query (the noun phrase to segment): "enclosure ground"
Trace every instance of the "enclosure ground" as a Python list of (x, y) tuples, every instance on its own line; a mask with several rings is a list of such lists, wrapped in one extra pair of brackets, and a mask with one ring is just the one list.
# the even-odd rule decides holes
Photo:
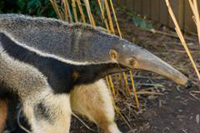
[[(130, 94), (131, 95), (124, 94), (123, 91), (119, 90), (120, 94), (115, 97), (116, 105), (119, 107), (124, 119), (119, 115), (116, 116), (116, 120), (119, 127), (123, 133), (129, 133), (133, 132), (140, 133), (200, 133), (200, 93), (199, 95), (200, 88), (198, 87), (197, 78), (192, 67), (190, 62), (179, 40), (176, 38), (143, 30), (137, 27), (133, 23), (133, 18), (125, 13), (124, 11), (118, 11), (117, 15), (119, 20), (119, 22), (124, 38), (129, 40), (148, 50), (157, 55), (164, 60), (187, 75), (193, 83), (192, 87), (188, 89), (178, 86), (174, 83), (158, 75), (150, 73), (144, 72), (135, 72), (134, 77), (138, 91), (141, 92), (148, 91), (156, 94), (157, 95), (147, 94), (138, 95), (140, 101), (141, 107), (138, 111), (135, 107), (134, 95)], [(189, 46), (194, 57), (199, 65), (200, 63), (200, 49), (194, 36), (189, 36)], [(73, 133), (93, 133), (89, 130), (83, 125), (77, 119), (73, 118), (72, 122), (71, 131)], [(157, 30), (168, 33), (173, 34), (173, 30), (167, 29), (160, 24), (153, 24), (153, 27)], [(94, 124), (86, 122), (89, 126), (97, 132), (98, 128)], [(127, 122), (130, 124), (131, 128), (128, 126)]]

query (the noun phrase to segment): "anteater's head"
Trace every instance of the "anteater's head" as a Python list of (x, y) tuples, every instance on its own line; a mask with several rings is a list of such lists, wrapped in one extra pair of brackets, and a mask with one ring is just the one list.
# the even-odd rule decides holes
[(117, 46), (112, 49), (110, 49), (109, 55), (112, 60), (127, 68), (134, 69), (144, 70), (154, 72), (161, 75), (166, 77), (174, 81), (179, 84), (187, 86), (188, 84), (188, 78), (180, 72), (162, 60), (158, 57), (148, 51), (141, 48), (127, 41), (123, 40), (121, 40), (121, 44), (119, 45), (115, 45)]

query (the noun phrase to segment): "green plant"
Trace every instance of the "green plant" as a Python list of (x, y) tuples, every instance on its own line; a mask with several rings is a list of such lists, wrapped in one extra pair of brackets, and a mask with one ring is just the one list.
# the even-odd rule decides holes
[(39, 16), (56, 17), (56, 14), (53, 8), (52, 7), (51, 2), (50, 4), (49, 0), (3, 0), (5, 1), (0, 1), (0, 12), (3, 13), (19, 13), (32, 15)]

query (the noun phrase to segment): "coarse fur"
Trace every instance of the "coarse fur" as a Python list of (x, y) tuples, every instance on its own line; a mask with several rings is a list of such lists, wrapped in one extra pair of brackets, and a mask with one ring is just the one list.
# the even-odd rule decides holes
[[(85, 116), (97, 124), (107, 133), (120, 133), (114, 121), (114, 111), (110, 95), (105, 84), (101, 79), (107, 75), (122, 71), (121, 67), (128, 68), (147, 70), (158, 73), (169, 78), (182, 85), (186, 84), (188, 80), (184, 75), (151, 53), (137, 46), (133, 45), (129, 42), (118, 37), (93, 28), (91, 26), (82, 24), (69, 24), (65, 22), (54, 19), (44, 18), (39, 17), (37, 18), (28, 16), (13, 14), (0, 14), (0, 95), (5, 91), (9, 94), (14, 94), (18, 97), (17, 100), (22, 103), (23, 110), (31, 126), (33, 133), (53, 133), (57, 132), (62, 133), (68, 133), (70, 128), (71, 108), (76, 112)], [(6, 96), (9, 102), (15, 101)], [(7, 105), (2, 106), (7, 108)], [(15, 103), (13, 106), (16, 107)]]
[[(28, 48), (18, 44), (19, 43), (8, 37), (6, 33), (2, 32), (0, 35), (0, 65), (0, 82), (2, 87), (11, 92), (15, 93), (19, 96), (20, 100), (23, 104), (24, 112), (30, 123), (32, 128), (33, 132), (65, 132), (69, 131), (71, 111), (70, 110), (70, 102), (64, 98), (58, 98), (61, 96), (67, 98), (71, 90), (77, 86), (86, 85), (86, 86), (95, 82), (104, 77), (105, 75), (113, 73), (117, 71), (122, 71), (118, 64), (105, 62), (105, 63), (100, 62), (100, 64), (91, 63), (87, 64), (82, 64), (80, 65), (76, 63), (72, 64), (72, 62), (68, 63), (64, 62), (58, 58), (43, 55), (38, 53), (37, 51), (33, 51)], [(110, 120), (108, 121), (115, 125), (113, 118), (112, 121)], [(106, 121), (104, 124), (103, 129), (109, 131), (105, 127)], [(61, 123), (65, 123), (67, 126), (62, 127)], [(110, 105), (110, 110), (112, 110), (112, 105)], [(55, 99), (59, 102), (54, 103)], [(50, 100), (46, 98), (50, 96)], [(61, 111), (66, 113), (64, 113), (61, 115)], [(104, 117), (105, 119), (108, 115)], [(101, 127), (103, 122), (101, 122)], [(68, 110), (69, 113), (66, 112)], [(61, 105), (57, 104), (60, 103)]]
[[(33, 61), (28, 55), (24, 56), (23, 55), (25, 52), (19, 49), (22, 53), (11, 54), (19, 50), (11, 44), (8, 40), (5, 43), (6, 36), (2, 35), (1, 38), (2, 43), (9, 44), (14, 50), (9, 51), (9, 48), (5, 49), (3, 44), (0, 46), (2, 46), (1, 59), (0, 58), (1, 68), (0, 74), (1, 80), (1, 86), (3, 86), (8, 90), (15, 92), (19, 96), (24, 108), (24, 112), (30, 123), (32, 128), (33, 132), (50, 132), (61, 131), (59, 132), (69, 131), (70, 119), (70, 102), (64, 98), (59, 99), (60, 95), (67, 98), (67, 93), (69, 94), (71, 89), (84, 84), (90, 84), (98, 80), (98, 78), (102, 78), (101, 76), (99, 77), (98, 74), (104, 74), (103, 70), (106, 71), (106, 68), (114, 68), (112, 64), (105, 64), (110, 67), (98, 66), (75, 66), (71, 67), (62, 62), (51, 60), (53, 59), (42, 59), (35, 57)], [(73, 83), (73, 86), (68, 88), (67, 84), (62, 84), (62, 81), (69, 83)], [(62, 86), (56, 86), (50, 85), (53, 81), (59, 85)], [(68, 126), (63, 126), (58, 123), (64, 123)], [(20, 60), (22, 55), (24, 58), (24, 60)], [(61, 72), (65, 73), (63, 78)], [(53, 79), (50, 81), (46, 79), (51, 79), (51, 75)], [(57, 64), (59, 66), (57, 70), (56, 68)], [(55, 100), (50, 101), (48, 99), (54, 99)], [(57, 98), (58, 102), (54, 103)], [(39, 61), (43, 61), (43, 64), (39, 62)], [(77, 72), (75, 76), (73, 72)], [(61, 112), (65, 112), (65, 113), (61, 115)], [(26, 62), (27, 59), (31, 62)], [(68, 82), (68, 79), (73, 80)], [(85, 75), (89, 73), (89, 76)], [(48, 107), (47, 104), (51, 104)], [(111, 106), (108, 108), (112, 108), (112, 104)], [(39, 66), (36, 65), (38, 62)], [(68, 109), (69, 113), (66, 112)], [(46, 60), (48, 63), (45, 63)], [(51, 65), (47, 65), (50, 63)], [(54, 67), (52, 68), (52, 64)], [(85, 76), (85, 78), (81, 77)], [(47, 99), (47, 97), (51, 97)], [(77, 68), (74, 70), (72, 69)], [(60, 103), (61, 105), (57, 104)], [(94, 75), (94, 77), (91, 76)]]
[(114, 121), (114, 117), (115, 115), (113, 105), (113, 100), (109, 91), (104, 81), (103, 80), (99, 80), (94, 83), (95, 84), (77, 86), (71, 93), (71, 106), (73, 111), (84, 116), (85, 116), (95, 123), (99, 126), (107, 133), (120, 133), (119, 128), (118, 130), (117, 126)]
[(2, 32), (19, 45), (46, 57), (50, 57), (58, 59), (65, 62), (69, 64), (76, 64), (80, 65), (89, 64), (110, 63), (111, 61), (108, 55), (110, 49), (112, 44), (112, 47), (118, 43), (119, 43), (120, 38), (116, 36), (108, 34), (99, 30), (97, 30), (86, 24), (69, 24), (66, 22), (54, 19), (39, 17), (36, 18), (28, 16), (12, 14), (7, 15), (3, 14), (0, 17), (0, 32)]
[[(6, 35), (2, 34), (0, 34), (2, 51), (5, 51), (1, 54), (4, 54), (16, 60), (17, 61), (27, 64), (35, 68), (41, 72), (43, 76), (47, 78), (48, 83), (52, 88), (55, 93), (69, 93), (72, 88), (76, 85), (83, 84), (88, 84), (92, 83), (97, 80), (103, 78), (105, 75), (110, 74), (117, 72), (121, 70), (120, 65), (112, 63), (97, 64), (79, 65), (67, 64), (63, 62), (50, 57), (44, 57), (18, 45), (7, 37)], [(0, 78), (3, 79), (5, 78)]]

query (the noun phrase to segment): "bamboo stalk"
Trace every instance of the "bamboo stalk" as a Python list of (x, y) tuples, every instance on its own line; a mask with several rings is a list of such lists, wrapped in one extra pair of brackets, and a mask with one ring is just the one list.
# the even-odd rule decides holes
[(111, 7), (115, 21), (119, 35), (122, 39), (122, 37), (121, 30), (120, 30), (118, 22), (114, 8), (112, 1), (113, 0), (110, 0)]
[(125, 84), (125, 90), (126, 88), (128, 93), (131, 92), (128, 84), (128, 80), (127, 76), (125, 72), (122, 72), (123, 77)]
[[(107, 0), (103, 1), (105, 2), (106, 9), (108, 16), (110, 29), (111, 31), (111, 33), (115, 34), (115, 32), (112, 19), (109, 6)], [(127, 89), (130, 91), (128, 84), (128, 82), (125, 72), (123, 72), (123, 76), (126, 88)], [(121, 37), (122, 39), (122, 36)]]
[(197, 27), (197, 31), (198, 35), (199, 44), (200, 46), (200, 20), (198, 7), (197, 0), (193, 0), (193, 3), (192, 0), (188, 0), (189, 3), (192, 11), (194, 15), (194, 21)]
[(75, 20), (75, 22), (78, 22), (78, 18), (76, 8), (76, 4), (75, 0), (72, 0), (72, 7)]
[(170, 0), (165, 0), (166, 4), (168, 8), (168, 10), (170, 14), (175, 25), (175, 29), (183, 46), (186, 52), (187, 52), (187, 56), (188, 55), (191, 62), (197, 75), (200, 81), (200, 74), (198, 69), (190, 52), (189, 47), (188, 49), (187, 44), (184, 38), (183, 33), (182, 33), (179, 25), (174, 14), (170, 4), (169, 1)]
[(102, 7), (101, 1), (99, 0), (98, 0), (99, 6), (100, 8), (102, 21), (105, 23), (106, 28), (110, 33), (110, 29), (108, 25), (107, 19), (105, 17), (105, 13), (103, 8)]
[(69, 13), (67, 7), (65, 3), (65, 0), (63, 0), (64, 12), (65, 17), (65, 21), (70, 22), (69, 19)]
[(109, 7), (107, 0), (105, 0), (106, 11), (107, 11), (109, 23), (110, 29), (112, 34), (115, 34), (115, 32), (112, 19)]
[[(98, 2), (100, 9), (101, 13), (101, 17), (102, 19), (105, 24), (106, 28), (110, 34), (110, 29), (108, 25), (107, 19), (105, 19), (105, 14), (103, 13), (105, 13), (102, 8), (101, 2), (102, 1), (98, 0)], [(113, 80), (112, 82), (112, 77), (111, 76), (107, 76), (106, 78), (111, 80), (107, 81), (107, 84), (110, 84), (112, 86), (109, 86), (112, 91), (110, 91), (112, 92), (114, 93), (112, 94), (115, 95), (115, 91), (114, 92), (113, 91), (114, 90), (116, 89), (114, 89)]]
[(52, 0), (50, 0), (51, 3), (55, 11), (59, 18), (59, 19), (63, 20), (62, 14), (61, 13), (59, 9), (56, 1)]
[(196, 23), (198, 35), (199, 43), (200, 46), (200, 19), (198, 7), (197, 0), (194, 0), (194, 5), (196, 13)]
[[(114, 8), (112, 1), (113, 0), (110, 0), (111, 7), (115, 21), (117, 28), (120, 38), (122, 38), (121, 30), (120, 30), (118, 22)], [(125, 84), (129, 92), (130, 92), (130, 90), (128, 84), (127, 78), (124, 72), (123, 71), (123, 75), (125, 82)], [(131, 81), (133, 89), (134, 88), (136, 88), (134, 84), (134, 80), (133, 77), (131, 77)], [(138, 100), (139, 102), (138, 97), (134, 97), (136, 98), (136, 103)], [(132, 71), (130, 71), (130, 74), (133, 75)], [(139, 107), (138, 104), (137, 102), (137, 107)]]
[(136, 88), (134, 83), (133, 76), (132, 72), (130, 70), (130, 73), (131, 77), (130, 75), (132, 83), (133, 91), (135, 95), (135, 99), (138, 109), (140, 106), (139, 101), (137, 95)]
[(88, 0), (84, 0), (84, 1), (86, 8), (89, 18), (91, 24), (95, 27), (96, 27), (96, 26), (93, 16), (91, 12), (90, 5)]
[[(110, 26), (110, 28), (109, 28), (107, 20), (105, 18), (104, 12), (102, 8), (101, 1), (99, 0), (98, 1), (100, 8), (102, 16), (102, 19), (104, 19), (104, 24), (105, 22), (106, 27), (110, 33), (110, 29), (113, 34), (114, 32), (114, 28), (112, 19), (109, 7), (108, 8), (108, 4), (107, 0), (105, 0), (106, 7), (109, 18), (110, 22), (109, 20), (110, 24), (109, 22)], [(131, 92), (129, 87), (127, 78), (125, 72), (123, 72), (123, 76), (125, 84), (125, 88), (126, 88), (128, 93), (130, 93)], [(119, 28), (119, 24), (118, 27), (119, 33), (121, 33)], [(115, 22), (118, 23), (117, 20), (118, 19), (115, 19)], [(113, 84), (112, 81), (113, 80), (110, 80), (111, 84)], [(115, 17), (116, 18), (116, 15)]]
[(110, 75), (108, 76), (110, 83), (110, 84), (112, 91), (112, 92), (115, 97), (115, 91), (114, 86), (112, 81), (112, 77)]
[[(113, 14), (114, 18), (117, 28), (120, 38), (122, 39), (122, 36), (121, 31), (119, 27), (118, 21), (116, 15), (112, 1), (113, 0), (110, 0), (111, 7)], [(124, 71), (122, 74), (123, 74), (124, 82), (125, 80), (125, 85), (128, 91), (129, 93), (130, 91), (130, 89), (128, 84), (128, 80), (126, 75)], [(131, 70), (131, 72), (132, 72), (132, 71)], [(134, 81), (133, 80), (133, 82), (134, 82)], [(133, 87), (133, 84), (132, 85)]]
[(84, 23), (86, 23), (85, 15), (84, 14), (83, 9), (81, 5), (81, 1), (79, 0), (77, 0), (77, 2), (81, 16), (83, 24)]
[(73, 23), (73, 19), (69, 5), (68, 0), (63, 0), (64, 6), (65, 7), (67, 11), (69, 16), (68, 16), (70, 21), (69, 22)]
[(108, 78), (108, 76), (106, 76), (106, 81), (108, 88), (110, 91), (111, 93), (112, 91), (112, 90), (110, 86), (110, 82)]

